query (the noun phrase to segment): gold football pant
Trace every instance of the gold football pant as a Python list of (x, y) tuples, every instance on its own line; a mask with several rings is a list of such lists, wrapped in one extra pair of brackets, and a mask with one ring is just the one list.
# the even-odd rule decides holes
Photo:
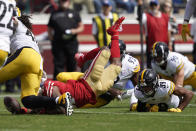
[(9, 57), (4, 67), (0, 69), (0, 83), (1, 83), (14, 78), (18, 76), (20, 76), (21, 84), (21, 98), (26, 97), (24, 96), (36, 95), (38, 94), (39, 86), (40, 88), (40, 83), (42, 75), (42, 70), (43, 68), (41, 55), (31, 48), (24, 48), (16, 51), (13, 55)]
[(5, 60), (8, 55), (8, 52), (1, 50), (0, 51), (0, 67), (4, 64)]
[(193, 73), (188, 79), (184, 80), (184, 85), (190, 85), (194, 88), (196, 89), (196, 72), (193, 72)]
[(112, 87), (114, 83), (114, 81), (120, 72), (121, 71), (121, 67), (113, 64), (109, 65), (108, 67), (104, 69), (104, 68), (108, 62), (109, 59), (111, 54), (109, 49), (103, 49), (105, 50), (101, 50), (94, 59), (84, 76), (83, 78), (84, 78), (91, 88), (97, 97), (102, 94), (108, 91), (108, 89)]

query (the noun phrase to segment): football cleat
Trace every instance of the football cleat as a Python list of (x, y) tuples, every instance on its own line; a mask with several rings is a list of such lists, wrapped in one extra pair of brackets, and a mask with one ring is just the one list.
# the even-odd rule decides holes
[(65, 108), (66, 114), (67, 116), (71, 116), (73, 112), (73, 107), (71, 103), (71, 98), (72, 100), (71, 95), (69, 92), (67, 92), (65, 93), (59, 97), (58, 102), (59, 105)]
[(125, 17), (120, 17), (114, 24), (114, 25), (107, 29), (107, 33), (111, 35), (117, 35), (119, 30), (121, 26), (123, 21), (124, 21)]

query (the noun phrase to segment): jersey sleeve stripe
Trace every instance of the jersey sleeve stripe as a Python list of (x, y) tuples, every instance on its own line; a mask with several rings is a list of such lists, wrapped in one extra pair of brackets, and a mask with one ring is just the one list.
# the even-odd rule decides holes
[(181, 60), (181, 64), (177, 67), (176, 72), (179, 72), (184, 66), (184, 64)]
[(170, 89), (168, 93), (168, 95), (171, 95), (173, 92), (175, 88), (175, 85), (172, 81), (170, 84)]

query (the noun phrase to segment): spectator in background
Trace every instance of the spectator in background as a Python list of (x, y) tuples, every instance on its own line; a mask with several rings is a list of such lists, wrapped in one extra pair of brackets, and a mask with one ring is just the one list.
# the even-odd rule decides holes
[(136, 4), (135, 0), (114, 0), (117, 6), (117, 7), (125, 9), (128, 13), (133, 13), (134, 11), (135, 6)]
[(190, 19), (193, 14), (196, 13), (196, 12), (193, 11), (196, 9), (196, 0), (189, 0), (186, 5), (184, 17), (184, 21), (183, 22), (181, 34), (183, 41), (187, 41), (187, 37), (185, 36), (189, 35), (190, 37), (190, 31), (188, 25)]
[(171, 33), (171, 37), (172, 47), (172, 51), (175, 51), (175, 35), (178, 34), (178, 25), (176, 21), (176, 19), (173, 15), (172, 17), (172, 3), (169, 1), (171, 0), (167, 1), (169, 0), (165, 1), (162, 5), (162, 9), (161, 7), (162, 12), (168, 14), (169, 18), (169, 22), (171, 26), (171, 31), (170, 29)]
[(191, 35), (193, 38), (194, 43), (193, 48), (193, 63), (196, 64), (196, 18), (195, 18), (193, 23), (191, 27)]
[[(151, 0), (149, 4), (149, 12), (143, 13), (142, 20), (143, 25), (144, 25), (146, 36), (146, 47), (147, 65), (148, 68), (151, 68), (151, 49), (153, 44), (158, 41), (162, 41), (166, 43), (169, 45), (169, 49), (172, 50), (172, 45), (170, 41), (170, 33), (169, 19), (168, 15), (159, 11), (160, 6), (158, 0)], [(144, 3), (143, 2), (142, 0), (138, 0), (138, 6), (140, 6)], [(137, 9), (141, 9), (141, 6), (140, 8)], [(138, 17), (140, 17), (139, 15)], [(139, 19), (140, 21), (140, 18)]]
[[(101, 13), (102, 9), (101, 11), (102, 7), (102, 2), (105, 0), (93, 0), (95, 9), (95, 13)], [(115, 4), (114, 0), (109, 0), (112, 6), (112, 12), (115, 12), (116, 10), (116, 2)]]
[(18, 0), (16, 1), (17, 3), (17, 7), (22, 11), (20, 12), (24, 12), (26, 8), (26, 3), (27, 5), (28, 0)]
[(59, 5), (60, 5), (59, 9), (51, 14), (48, 25), (48, 36), (52, 43), (52, 51), (54, 63), (54, 74), (53, 78), (56, 79), (56, 75), (61, 72), (64, 72), (65, 65), (67, 69), (66, 71), (69, 72), (75, 71), (76, 67), (76, 62), (74, 58), (76, 52), (77, 54), (78, 50), (78, 47), (77, 34), (83, 31), (84, 27), (82, 23), (81, 18), (79, 14), (73, 10), (69, 9), (70, 4), (70, 0), (59, 0)]
[(78, 11), (78, 12), (82, 10), (82, 6), (84, 3), (88, 11), (89, 14), (90, 12), (90, 14), (95, 12), (94, 3), (93, 5), (93, 0), (73, 0), (70, 2), (72, 2), (74, 10)]
[(106, 33), (106, 31), (112, 24), (113, 23), (118, 19), (118, 15), (116, 13), (112, 13), (111, 10), (112, 10), (112, 6), (111, 1), (107, 0), (106, 0), (102, 1), (103, 8), (102, 6), (102, 8), (103, 12), (93, 18), (93, 22), (92, 33), (93, 34), (96, 41), (98, 45), (98, 47), (101, 47), (109, 45), (109, 44), (111, 40), (111, 36)]

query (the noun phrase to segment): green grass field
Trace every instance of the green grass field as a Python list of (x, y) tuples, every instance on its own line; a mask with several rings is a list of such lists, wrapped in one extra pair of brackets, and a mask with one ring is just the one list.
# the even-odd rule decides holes
[[(0, 131), (126, 131), (124, 130), (131, 131), (196, 131), (196, 104), (195, 102), (196, 98), (195, 96), (190, 105), (181, 113), (168, 113), (164, 112), (154, 113), (149, 113), (151, 112), (146, 113), (130, 112), (129, 109), (129, 99), (122, 102), (116, 100), (112, 102), (108, 105), (104, 107), (95, 109), (75, 109), (73, 115), (68, 117), (64, 115), (13, 115), (6, 110), (3, 104), (3, 97), (7, 94), (0, 94)], [(14, 94), (14, 98), (15, 97), (19, 98), (19, 94)]]

